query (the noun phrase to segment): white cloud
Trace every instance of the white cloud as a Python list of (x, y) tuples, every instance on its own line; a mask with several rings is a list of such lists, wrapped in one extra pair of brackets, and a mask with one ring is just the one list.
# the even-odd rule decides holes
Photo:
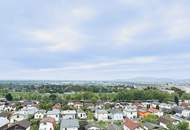
[[(96, 11), (91, 8), (84, 6), (75, 6), (73, 7), (65, 10), (61, 9), (54, 10), (49, 14), (52, 19), (55, 19), (55, 22), (53, 24), (49, 24), (52, 26), (48, 26), (44, 28), (37, 28), (33, 27), (32, 29), (28, 28), (27, 31), (25, 28), (23, 32), (29, 40), (35, 40), (36, 43), (40, 43), (43, 47), (39, 49), (41, 49), (54, 52), (61, 51), (76, 51), (84, 47), (87, 39), (91, 37), (86, 34), (83, 33), (83, 29), (81, 25), (85, 23), (86, 21), (91, 20), (96, 17)], [(34, 50), (34, 48), (31, 49)]]
[(30, 37), (35, 40), (39, 42), (49, 51), (74, 51), (81, 48), (84, 42), (85, 37), (82, 33), (77, 30), (67, 27), (60, 28), (49, 30), (35, 30), (28, 33), (29, 37)]
[(94, 19), (94, 18), (96, 15), (97, 11), (93, 10), (92, 8), (84, 7), (78, 7), (74, 8), (72, 11), (71, 9), (71, 14), (69, 15), (73, 15), (72, 16), (81, 20), (89, 20)]
[(151, 23), (143, 21), (139, 22), (141, 23), (136, 23), (128, 24), (127, 26), (123, 25), (122, 27), (117, 27), (119, 28), (113, 31), (114, 33), (112, 34), (114, 38), (113, 40), (114, 40), (116, 44), (121, 45), (129, 44), (132, 43), (132, 44), (137, 40), (139, 39), (136, 39), (151, 28)]
[[(169, 41), (181, 40), (186, 39), (190, 37), (190, 15), (186, 12), (189, 12), (190, 10), (188, 6), (185, 3), (176, 1), (173, 2), (168, 4), (163, 2), (158, 4), (157, 6), (153, 6), (152, 2), (150, 2), (150, 6), (147, 6), (147, 1), (145, 2), (146, 4), (140, 3), (135, 0), (136, 1), (128, 0), (122, 0), (125, 1), (127, 6), (130, 4), (133, 6), (130, 8), (136, 8), (137, 5), (141, 5), (142, 9), (135, 11), (138, 12), (140, 16), (133, 18), (133, 20), (130, 20), (130, 24), (127, 20), (125, 24), (120, 24), (113, 29), (112, 32), (113, 32), (112, 36), (114, 40), (116, 45), (142, 45), (140, 46), (146, 45), (155, 44), (155, 42), (161, 45), (169, 43)], [(154, 8), (154, 10), (151, 9)]]

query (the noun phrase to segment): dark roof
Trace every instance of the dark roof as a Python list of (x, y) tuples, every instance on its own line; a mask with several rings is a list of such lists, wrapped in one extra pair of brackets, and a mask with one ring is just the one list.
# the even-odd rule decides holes
[(161, 122), (165, 124), (170, 124), (174, 122), (175, 120), (167, 116), (163, 116), (161, 117), (160, 118), (160, 122)]
[(25, 129), (29, 127), (30, 126), (30, 122), (27, 120), (23, 120), (18, 122), (17, 122), (13, 124), (8, 128), (5, 130), (12, 130), (16, 127), (22, 128)]
[(145, 121), (144, 126), (151, 130), (162, 128), (160, 125), (154, 124), (152, 123), (146, 122)]
[(114, 124), (110, 124), (110, 126), (109, 124), (107, 130), (121, 130), (121, 128)]

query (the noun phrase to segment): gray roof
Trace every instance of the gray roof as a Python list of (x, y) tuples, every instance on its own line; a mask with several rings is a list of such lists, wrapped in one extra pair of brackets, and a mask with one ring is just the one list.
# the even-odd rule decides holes
[(89, 124), (84, 127), (87, 129), (88, 129), (92, 127), (100, 128), (98, 125), (94, 124)]
[(58, 110), (51, 110), (53, 111), (49, 111), (48, 110), (47, 115), (56, 115), (60, 114), (60, 111)]
[(23, 120), (18, 122), (17, 122), (9, 126), (10, 127), (6, 129), (9, 130), (13, 129), (15, 126), (20, 126), (24, 128), (26, 128), (30, 127), (30, 122), (27, 120)]
[(121, 128), (114, 124), (110, 124), (107, 129), (108, 130), (121, 130)]
[(71, 119), (65, 120), (67, 119), (62, 119), (61, 122), (61, 129), (66, 128), (76, 128), (74, 127), (79, 128), (79, 121), (76, 119)]
[(10, 121), (6, 118), (2, 117), (0, 117), (0, 127), (2, 127), (8, 124), (9, 122)]
[(123, 114), (123, 112), (121, 110), (117, 109), (113, 109), (109, 111), (111, 114)]
[(162, 128), (162, 126), (155, 124), (147, 122), (145, 122), (144, 125), (146, 127), (149, 129), (155, 129)]

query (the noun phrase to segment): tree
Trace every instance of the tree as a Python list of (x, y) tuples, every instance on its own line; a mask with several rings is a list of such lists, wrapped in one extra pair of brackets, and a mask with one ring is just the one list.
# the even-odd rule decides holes
[(174, 87), (172, 87), (171, 90), (175, 91), (179, 96), (180, 97), (186, 92), (178, 88)]
[(189, 130), (189, 124), (186, 122), (181, 122), (176, 125), (170, 124), (167, 125), (167, 126), (169, 130)]
[(179, 100), (177, 96), (176, 97), (175, 95), (174, 100), (177, 105), (179, 105)]
[(50, 100), (55, 101), (57, 97), (55, 94), (52, 94), (49, 96)]
[(9, 101), (12, 101), (13, 99), (12, 95), (9, 93), (4, 97)]
[(88, 111), (87, 114), (88, 120), (93, 120), (93, 116), (94, 117), (92, 112)]
[(146, 116), (143, 120), (144, 122), (157, 123), (159, 122), (159, 117), (155, 115), (149, 114), (151, 115)]
[(186, 122), (181, 122), (177, 125), (177, 129), (180, 130), (190, 130), (188, 129), (189, 125), (187, 122)]

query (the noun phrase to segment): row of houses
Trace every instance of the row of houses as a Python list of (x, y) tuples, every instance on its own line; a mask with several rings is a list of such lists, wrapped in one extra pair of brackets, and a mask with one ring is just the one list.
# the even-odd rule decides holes
[[(76, 102), (70, 102), (66, 105), (71, 106), (75, 109), (62, 110), (62, 104), (57, 104), (53, 105), (51, 110), (42, 110), (38, 108), (39, 102), (37, 101), (19, 101), (21, 107), (17, 108), (14, 102), (0, 102), (0, 130), (11, 130), (15, 129), (24, 130), (30, 130), (30, 122), (27, 120), (33, 118), (40, 121), (39, 126), (39, 130), (54, 130), (57, 125), (60, 125), (60, 130), (78, 130), (80, 126), (79, 120), (85, 120), (89, 123), (84, 127), (88, 130), (101, 130), (102, 128), (93, 122), (100, 121), (104, 122), (108, 122), (110, 128), (117, 128), (117, 130), (121, 128), (125, 130), (139, 130), (143, 129), (148, 130), (154, 128), (160, 128), (167, 129), (167, 124), (171, 123), (175, 125), (180, 122), (184, 121), (189, 122), (190, 116), (190, 102), (186, 100), (181, 102), (178, 107), (174, 102), (164, 103), (160, 103), (155, 100), (154, 101), (122, 102), (103, 102), (95, 104), (85, 105), (85, 103), (80, 101)], [(159, 119), (159, 123), (156, 124), (148, 122), (143, 122), (143, 126), (141, 120), (149, 115), (156, 115)], [(80, 108), (84, 108), (84, 107), (94, 115), (94, 120), (89, 120), (87, 113)], [(113, 123), (117, 121), (121, 122), (121, 125), (119, 127)]]

